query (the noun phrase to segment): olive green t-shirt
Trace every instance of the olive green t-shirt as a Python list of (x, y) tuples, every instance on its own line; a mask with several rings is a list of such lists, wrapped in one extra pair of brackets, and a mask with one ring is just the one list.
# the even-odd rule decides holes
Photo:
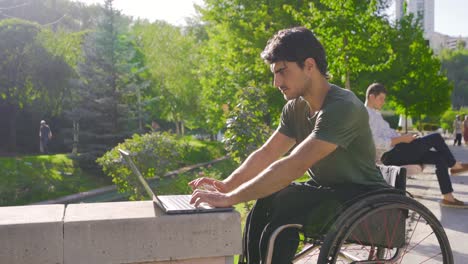
[(278, 131), (287, 136), (296, 139), (297, 145), (307, 137), (310, 137), (329, 142), (337, 145), (337, 149), (310, 168), (308, 172), (317, 183), (323, 186), (333, 186), (351, 183), (355, 184), (388, 186), (377, 168), (375, 164), (375, 147), (373, 141), (368, 119), (368, 113), (364, 105), (352, 92), (331, 84), (330, 89), (323, 103), (322, 108), (311, 117), (309, 107), (306, 101), (301, 97), (290, 101), (284, 106)]

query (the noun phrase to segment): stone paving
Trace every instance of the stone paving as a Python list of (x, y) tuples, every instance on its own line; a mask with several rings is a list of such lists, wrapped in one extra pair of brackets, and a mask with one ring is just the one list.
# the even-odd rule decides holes
[[(443, 226), (448, 237), (451, 245), (454, 257), (454, 263), (459, 264), (468, 263), (468, 209), (460, 209), (441, 207), (439, 203), (441, 196), (437, 179), (435, 174), (435, 170), (433, 166), (429, 166), (424, 169), (423, 173), (408, 178), (407, 185), (407, 190), (411, 193), (416, 196), (416, 199), (429, 208), (432, 212), (439, 220)], [(459, 175), (451, 177), (455, 197), (458, 199), (468, 203), (468, 173), (463, 173)], [(468, 148), (463, 146), (449, 146), (457, 161), (468, 162)], [(446, 142), (453, 144), (453, 141)]]

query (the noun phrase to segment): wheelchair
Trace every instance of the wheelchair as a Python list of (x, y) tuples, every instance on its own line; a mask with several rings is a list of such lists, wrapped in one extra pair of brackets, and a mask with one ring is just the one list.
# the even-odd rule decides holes
[(450, 244), (443, 228), (437, 218), (423, 205), (412, 198), (410, 194), (406, 192), (406, 169), (394, 166), (378, 166), (383, 175), (394, 176), (396, 180), (394, 189), (379, 190), (360, 196), (345, 204), (333, 204), (333, 201), (326, 203), (309, 215), (305, 225), (291, 224), (280, 226), (273, 233), (269, 241), (265, 263), (271, 264), (275, 239), (284, 230), (288, 228), (296, 228), (300, 230), (303, 246), (302, 250), (296, 254), (293, 262), (298, 264), (307, 263), (363, 263), (367, 264), (378, 263), (439, 263), (450, 264), (454, 262)]

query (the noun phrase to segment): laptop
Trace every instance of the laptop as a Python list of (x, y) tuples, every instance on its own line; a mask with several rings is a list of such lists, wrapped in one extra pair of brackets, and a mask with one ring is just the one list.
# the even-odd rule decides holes
[(157, 195), (151, 188), (148, 183), (139, 170), (136, 166), (129, 152), (119, 149), (120, 154), (133, 173), (139, 180), (143, 186), (146, 192), (152, 199), (155, 204), (167, 214), (187, 214), (200, 213), (223, 212), (228, 212), (233, 210), (233, 207), (213, 207), (202, 203), (200, 206), (196, 207), (190, 203), (191, 195)]

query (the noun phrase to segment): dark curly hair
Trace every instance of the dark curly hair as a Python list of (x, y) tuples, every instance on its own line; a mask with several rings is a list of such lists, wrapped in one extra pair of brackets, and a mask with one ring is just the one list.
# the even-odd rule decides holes
[(304, 61), (308, 58), (314, 58), (318, 68), (322, 75), (328, 78), (326, 54), (322, 45), (311, 31), (304, 27), (294, 27), (292, 28), (281, 30), (272, 37), (268, 42), (264, 50), (261, 54), (262, 59), (263, 59), (270, 64), (280, 61), (296, 62), (300, 68), (304, 68)]

